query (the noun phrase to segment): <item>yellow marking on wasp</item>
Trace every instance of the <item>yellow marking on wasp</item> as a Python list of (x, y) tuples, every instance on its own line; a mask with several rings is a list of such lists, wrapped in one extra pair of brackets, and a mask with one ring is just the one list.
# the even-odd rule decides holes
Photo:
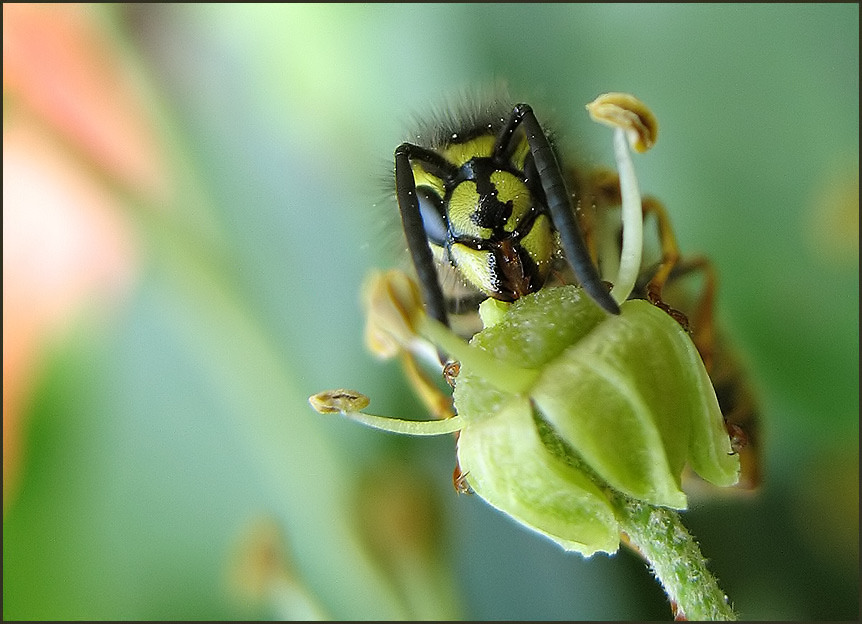
[(525, 135), (518, 144), (514, 151), (510, 160), (515, 167), (520, 171), (524, 171), (524, 165), (527, 155), (531, 152)]
[(490, 180), (497, 190), (497, 199), (503, 203), (511, 203), (511, 214), (504, 225), (504, 231), (513, 232), (530, 210), (532, 202), (529, 190), (521, 180), (511, 173), (504, 171), (495, 171), (490, 175)]
[(479, 204), (480, 198), (475, 182), (468, 180), (460, 183), (452, 192), (448, 205), (448, 217), (451, 230), (457, 237), (464, 236), (480, 239), (489, 239), (494, 231), (490, 228), (477, 226), (474, 220)]
[(490, 267), (491, 255), (489, 251), (478, 251), (459, 243), (455, 243), (450, 248), (451, 257), (461, 273), (467, 281), (486, 293), (496, 292), (496, 286), (491, 279), (492, 272)]
[(530, 257), (537, 265), (541, 280), (544, 280), (547, 275), (551, 265), (551, 258), (554, 252), (555, 246), (555, 236), (549, 218), (543, 214), (536, 218), (530, 230), (521, 240), (520, 244), (527, 252)]
[(450, 162), (459, 167), (473, 158), (482, 157), (490, 157), (493, 152), (496, 137), (491, 134), (485, 134), (464, 142), (454, 142), (448, 145), (439, 153)]
[(415, 160), (411, 162), (413, 175), (416, 187), (427, 186), (431, 187), (442, 198), (445, 193), (445, 186), (443, 180), (425, 170), (421, 162)]

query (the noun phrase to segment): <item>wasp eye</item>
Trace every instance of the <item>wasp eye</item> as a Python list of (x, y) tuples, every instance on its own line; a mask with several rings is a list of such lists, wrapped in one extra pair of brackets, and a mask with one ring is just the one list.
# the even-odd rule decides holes
[(431, 189), (427, 187), (421, 187), (417, 189), (417, 196), (419, 204), (419, 208), (427, 238), (432, 244), (443, 247), (448, 236), (448, 229), (443, 216), (443, 203), (440, 197)]

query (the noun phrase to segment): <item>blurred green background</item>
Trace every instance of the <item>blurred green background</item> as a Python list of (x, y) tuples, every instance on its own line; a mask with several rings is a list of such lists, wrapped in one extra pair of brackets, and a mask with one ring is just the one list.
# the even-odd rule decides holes
[[(719, 269), (719, 316), (746, 358), (763, 407), (765, 482), (755, 496), (694, 497), (684, 519), (743, 619), (855, 619), (859, 617), (858, 499), (859, 389), (858, 261), (859, 5), (785, 5), (93, 5), (83, 11), (111, 42), (111, 57), (129, 74), (155, 123), (174, 191), (162, 206), (146, 194), (124, 193), (122, 219), (132, 224), (138, 256), (131, 287), (111, 306), (97, 299), (79, 309), (66, 329), (46, 346), (21, 414), (20, 462), (13, 493), (4, 477), (3, 619), (206, 619), (318, 617), (341, 619), (671, 619), (663, 594), (642, 563), (628, 552), (584, 560), (532, 535), (474, 497), (457, 496), (452, 487), (453, 439), (402, 439), (312, 412), (305, 399), (314, 392), (343, 385), (370, 394), (376, 414), (423, 417), (396, 363), (375, 361), (363, 348), (359, 287), (369, 269), (396, 265), (401, 241), (386, 182), (395, 146), (409, 136), (410, 120), (463, 91), (502, 81), (557, 129), (562, 147), (590, 165), (612, 164), (610, 132), (589, 122), (583, 105), (604, 91), (633, 92), (653, 109), (662, 127), (655, 150), (635, 159), (642, 190), (665, 201), (684, 252), (706, 253)], [(10, 106), (4, 80), (4, 128)]]

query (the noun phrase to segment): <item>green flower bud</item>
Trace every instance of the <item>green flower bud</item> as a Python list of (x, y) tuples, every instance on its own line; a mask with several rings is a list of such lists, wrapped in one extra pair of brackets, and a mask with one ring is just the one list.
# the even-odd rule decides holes
[(620, 531), (610, 499), (613, 490), (645, 503), (683, 510), (688, 503), (679, 483), (686, 463), (705, 480), (724, 487), (737, 482), (740, 462), (733, 453), (714, 391), (696, 348), (683, 328), (663, 311), (640, 299), (622, 303), (620, 315), (608, 316), (576, 286), (547, 288), (523, 297), (507, 307), (491, 302), (482, 313), (489, 325), (466, 344), (445, 327), (420, 314), (414, 322), (420, 333), (462, 363), (453, 397), (458, 416), (442, 421), (407, 421), (384, 418), (360, 412), (366, 403), (340, 399), (359, 395), (352, 391), (338, 390), (339, 401), (326, 401), (324, 411), (339, 411), (370, 426), (414, 435), (435, 435), (459, 430), (458, 461), (465, 480), (476, 494), (527, 527), (586, 557), (598, 551), (613, 552), (618, 548)]
[[(630, 497), (658, 505), (684, 510), (687, 503), (679, 484), (686, 461), (702, 478), (721, 486), (732, 485), (738, 479), (739, 461), (732, 452), (713, 388), (695, 347), (683, 329), (668, 315), (644, 301), (626, 301), (619, 316), (607, 316), (575, 286), (541, 290), (512, 304), (506, 316), (475, 336), (471, 344), (507, 363), (538, 370), (539, 375), (525, 393), (508, 394), (490, 381), (494, 369), (477, 371), (463, 365), (454, 394), (456, 410), (464, 423), (458, 446), (459, 463), (471, 488), (492, 505), (565, 547), (589, 555), (596, 551), (616, 551), (619, 533), (608, 500), (587, 473)], [(540, 441), (536, 419), (547, 423), (566, 448), (561, 449)]]

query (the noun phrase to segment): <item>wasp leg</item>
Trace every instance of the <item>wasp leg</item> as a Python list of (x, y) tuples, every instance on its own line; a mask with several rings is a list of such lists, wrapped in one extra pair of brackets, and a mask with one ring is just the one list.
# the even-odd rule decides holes
[(657, 270), (646, 286), (646, 297), (649, 302), (663, 310), (676, 320), (689, 332), (689, 320), (686, 315), (665, 303), (662, 298), (662, 291), (674, 268), (680, 260), (680, 254), (675, 235), (665, 208), (659, 201), (651, 197), (645, 197), (642, 202), (642, 209), (645, 221), (649, 214), (655, 215), (658, 229), (659, 241), (661, 248), (661, 259)]
[(453, 484), (455, 489), (458, 494), (463, 494), (468, 495), (474, 492), (466, 480), (468, 473), (462, 471), (460, 465), (457, 461), (453, 473)]

